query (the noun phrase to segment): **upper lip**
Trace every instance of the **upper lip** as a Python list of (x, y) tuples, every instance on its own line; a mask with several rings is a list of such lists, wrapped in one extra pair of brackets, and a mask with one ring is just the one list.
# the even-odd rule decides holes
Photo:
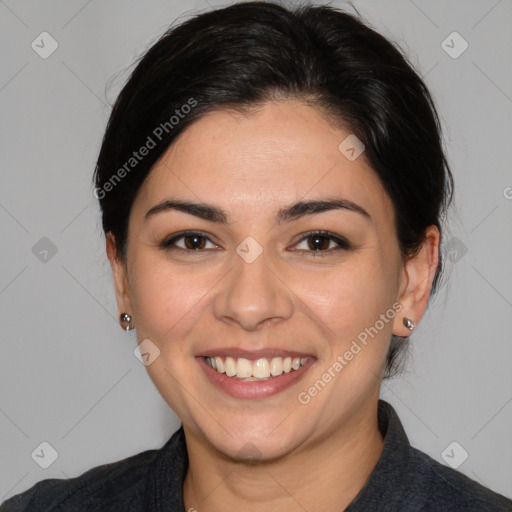
[(244, 358), (250, 360), (255, 360), (264, 358), (271, 359), (274, 357), (289, 357), (310, 358), (315, 357), (308, 353), (307, 353), (290, 350), (274, 348), (268, 348), (253, 350), (248, 350), (235, 347), (228, 348), (214, 348), (197, 354), (197, 357), (227, 357)]

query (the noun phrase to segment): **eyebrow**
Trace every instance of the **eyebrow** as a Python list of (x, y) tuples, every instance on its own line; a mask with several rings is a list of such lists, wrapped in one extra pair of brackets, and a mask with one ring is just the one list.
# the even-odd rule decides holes
[(174, 210), (189, 214), (200, 218), (209, 221), (222, 224), (229, 224), (228, 220), (229, 216), (220, 208), (204, 203), (196, 203), (185, 201), (167, 199), (149, 209), (145, 215), (144, 219), (146, 220), (150, 217), (163, 212)]
[(371, 219), (370, 214), (363, 208), (354, 202), (340, 198), (326, 198), (324, 199), (320, 199), (308, 201), (300, 201), (285, 209), (279, 210), (276, 220), (278, 224), (285, 222), (289, 222), (305, 216), (324, 212), (328, 211), (341, 209), (360, 214), (367, 219)]
[[(340, 198), (327, 198), (307, 201), (299, 201), (288, 207), (280, 210), (276, 216), (276, 223), (280, 224), (293, 221), (306, 216), (333, 210), (341, 209), (360, 214), (367, 219), (371, 219), (370, 214), (363, 208), (354, 202)], [(220, 208), (209, 204), (170, 199), (166, 199), (148, 210), (144, 218), (145, 220), (159, 213), (170, 211), (178, 211), (201, 218), (208, 221), (221, 224), (230, 224), (229, 220), (230, 216)]]

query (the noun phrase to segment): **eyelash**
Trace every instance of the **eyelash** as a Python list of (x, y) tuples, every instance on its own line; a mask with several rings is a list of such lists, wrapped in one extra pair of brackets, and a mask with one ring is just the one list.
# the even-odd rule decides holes
[[(304, 251), (316, 257), (328, 255), (337, 250), (347, 250), (351, 249), (349, 242), (344, 238), (327, 231), (318, 230), (305, 233), (294, 245), (297, 245), (315, 236), (329, 239), (330, 241), (334, 241), (338, 247), (325, 250), (306, 250)], [(205, 233), (200, 231), (185, 231), (166, 239), (159, 244), (162, 249), (169, 250), (178, 250), (185, 251), (188, 253), (201, 253), (207, 249), (188, 249), (175, 246), (176, 242), (187, 237), (194, 236), (205, 238), (213, 243)], [(297, 249), (292, 250), (296, 251)]]
[(351, 246), (348, 241), (344, 238), (328, 231), (322, 230), (315, 231), (306, 232), (295, 245), (297, 245), (313, 237), (320, 237), (328, 239), (334, 242), (337, 246), (337, 247), (325, 250), (305, 250), (309, 253), (316, 257), (319, 256), (325, 256), (330, 254), (334, 251), (343, 250), (350, 250)]

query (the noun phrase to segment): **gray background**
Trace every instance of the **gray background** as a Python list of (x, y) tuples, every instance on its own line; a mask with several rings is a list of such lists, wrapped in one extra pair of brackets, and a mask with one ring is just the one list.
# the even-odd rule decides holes
[[(142, 364), (132, 355), (137, 343), (135, 333), (124, 333), (118, 325), (111, 276), (90, 181), (111, 104), (135, 57), (177, 17), (222, 4), (213, 0), (177, 1), (68, 0), (39, 2), (0, 0), (0, 97), (1, 133), (0, 216), (1, 236), (0, 273), (0, 502), (42, 479), (73, 477), (92, 467), (163, 445), (179, 423), (153, 386)], [(470, 454), (458, 470), (512, 498), (512, 340), (512, 187), (512, 82), (512, 4), (510, 0), (414, 0), (361, 0), (353, 4), (380, 31), (403, 46), (435, 95), (444, 124), (449, 157), (456, 180), (456, 200), (447, 234), (449, 283), (441, 289), (412, 339), (412, 358), (406, 374), (384, 385), (382, 394), (398, 411), (412, 443), (443, 463), (442, 452), (455, 440)], [(462, 35), (470, 47), (456, 59), (449, 56), (440, 44), (455, 30)], [(45, 440), (59, 453), (49, 469), (42, 469), (30, 455)], [(30, 45), (45, 30), (58, 42), (58, 49), (45, 60)], [(46, 236), (57, 249), (56, 254), (40, 252), (49, 245)], [(450, 458), (458, 461), (462, 452), (457, 446)], [(445, 43), (460, 51), (461, 40)]]

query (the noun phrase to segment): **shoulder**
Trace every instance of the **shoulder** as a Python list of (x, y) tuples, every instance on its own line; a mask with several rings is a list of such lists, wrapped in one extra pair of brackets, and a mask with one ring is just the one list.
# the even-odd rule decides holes
[(384, 440), (384, 444), (381, 456), (365, 487), (355, 501), (351, 512), (365, 512), (369, 510), (376, 510), (390, 512), (400, 511), (415, 512), (512, 512), (512, 500), (485, 487), (458, 471), (439, 462), (411, 445), (398, 416), (393, 407), (383, 400), (379, 400), (378, 417), (380, 430)]
[(51, 512), (64, 511), (68, 512), (120, 510), (143, 510), (135, 506), (138, 502), (142, 503), (147, 471), (159, 451), (155, 449), (146, 451), (115, 462), (98, 466), (87, 471), (78, 477), (67, 479), (48, 479), (40, 481), (24, 492), (14, 496), (0, 505), (0, 512)]
[(409, 491), (415, 494), (419, 493), (423, 495), (425, 505), (421, 508), (421, 512), (427, 512), (443, 510), (449, 510), (453, 512), (512, 511), (512, 500), (485, 487), (458, 471), (440, 463), (418, 449), (411, 447), (414, 470), (414, 477)]

